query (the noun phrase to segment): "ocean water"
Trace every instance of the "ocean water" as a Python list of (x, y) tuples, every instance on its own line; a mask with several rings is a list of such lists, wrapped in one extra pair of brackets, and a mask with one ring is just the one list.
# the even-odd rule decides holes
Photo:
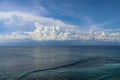
[(79, 47), (0, 47), (0, 80), (120, 80), (120, 46), (81, 46)]

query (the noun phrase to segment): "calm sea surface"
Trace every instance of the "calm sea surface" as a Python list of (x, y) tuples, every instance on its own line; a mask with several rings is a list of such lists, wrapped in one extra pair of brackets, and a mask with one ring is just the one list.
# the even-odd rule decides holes
[(120, 80), (120, 46), (82, 46), (80, 47), (0, 47), (0, 80)]

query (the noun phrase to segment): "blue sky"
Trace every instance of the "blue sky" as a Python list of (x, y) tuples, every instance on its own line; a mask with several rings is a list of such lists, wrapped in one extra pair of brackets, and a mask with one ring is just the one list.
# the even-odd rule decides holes
[(30, 0), (0, 0), (0, 44), (3, 45), (12, 45), (19, 44), (28, 45), (30, 42), (33, 46), (34, 43), (38, 43), (40, 45), (43, 43), (49, 42), (49, 45), (52, 41), (52, 45), (55, 41), (55, 44), (61, 42), (64, 44), (65, 41), (71, 41), (71, 43), (67, 43), (67, 44), (74, 45), (79, 45), (83, 44), (83, 42), (91, 45), (94, 44), (104, 44), (102, 43), (110, 44), (114, 44), (119, 43), (120, 45), (120, 15), (119, 17), (120, 11), (120, 0)]

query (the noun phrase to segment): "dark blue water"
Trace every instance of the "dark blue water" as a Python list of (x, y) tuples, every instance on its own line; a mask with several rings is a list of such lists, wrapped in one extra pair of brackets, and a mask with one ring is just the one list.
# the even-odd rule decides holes
[(82, 46), (80, 47), (0, 47), (0, 80), (120, 80), (120, 46)]

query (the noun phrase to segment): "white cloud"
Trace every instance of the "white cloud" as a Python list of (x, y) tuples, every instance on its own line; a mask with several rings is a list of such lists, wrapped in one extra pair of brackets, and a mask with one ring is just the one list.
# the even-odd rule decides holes
[[(16, 24), (21, 26), (21, 24), (25, 25), (23, 24), (33, 23), (33, 24), (37, 22), (43, 25), (49, 26), (47, 25), (54, 26), (67, 26), (65, 25), (69, 26), (68, 25), (69, 24), (66, 24), (63, 22), (62, 21), (51, 18), (42, 17), (33, 15), (33, 14), (18, 12), (0, 12), (0, 20), (4, 20), (5, 24), (11, 25), (15, 25)], [(69, 25), (70, 26), (71, 26), (73, 25)], [(20, 24), (17, 24), (18, 23)]]
[(73, 27), (71, 26), (65, 26), (67, 27), (63, 26), (45, 26), (38, 23), (35, 23), (35, 25), (36, 29), (32, 32), (28, 32), (26, 33), (30, 35), (32, 39), (40, 41), (43, 40), (71, 40), (74, 36), (74, 40), (76, 37), (75, 36), (77, 35), (79, 31)]
[[(14, 40), (19, 40), (17, 41), (26, 40), (42, 41), (49, 40), (78, 40), (89, 41), (87, 40), (95, 41), (99, 41), (116, 42), (120, 42), (120, 32), (118, 31), (114, 32), (105, 30), (106, 31), (99, 30), (101, 31), (95, 30), (97, 29), (92, 29), (93, 28), (97, 28), (95, 27), (96, 25), (91, 26), (93, 27), (90, 30), (85, 32), (81, 31), (74, 26), (76, 25), (72, 25), (62, 22), (62, 21), (51, 18), (42, 17), (31, 14), (19, 12), (0, 12), (0, 20), (4, 21), (4, 24), (8, 26), (11, 25), (16, 25), (22, 27), (20, 28), (25, 27), (26, 24), (33, 24), (35, 28), (33, 31), (15, 31), (11, 33), (2, 35), (1, 33), (0, 36), (0, 42), (4, 42)], [(29, 27), (31, 27), (30, 25)]]

